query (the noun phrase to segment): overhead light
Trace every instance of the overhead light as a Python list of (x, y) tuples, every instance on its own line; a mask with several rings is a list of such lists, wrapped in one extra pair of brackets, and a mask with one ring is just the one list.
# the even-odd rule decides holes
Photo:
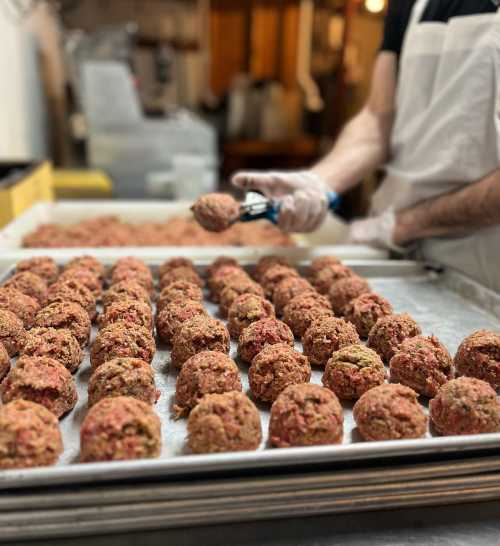
[(380, 13), (384, 10), (385, 6), (385, 0), (365, 0), (365, 9), (370, 12), (373, 13)]

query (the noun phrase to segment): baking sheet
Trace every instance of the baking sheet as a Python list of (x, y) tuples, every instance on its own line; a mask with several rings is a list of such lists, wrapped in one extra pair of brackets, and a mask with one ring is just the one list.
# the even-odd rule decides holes
[[(275, 449), (267, 447), (267, 429), (269, 417), (269, 405), (257, 404), (261, 413), (264, 440), (258, 451), (212, 455), (189, 455), (185, 446), (186, 419), (174, 421), (171, 410), (175, 392), (176, 369), (169, 365), (169, 350), (160, 344), (153, 363), (157, 385), (162, 394), (155, 407), (162, 421), (163, 448), (160, 459), (96, 464), (79, 464), (79, 429), (86, 412), (87, 386), (90, 373), (90, 366), (87, 355), (76, 375), (79, 397), (77, 407), (60, 421), (65, 449), (57, 467), (37, 469), (7, 471), (0, 473), (0, 489), (38, 485), (88, 481), (96, 482), (124, 477), (170, 476), (265, 467), (279, 467), (310, 463), (375, 459), (421, 453), (435, 453), (471, 449), (486, 449), (500, 446), (500, 434), (492, 434), (463, 437), (434, 437), (430, 432), (425, 439), (382, 442), (362, 442), (356, 430), (352, 415), (352, 403), (344, 403), (344, 437), (342, 445), (301, 448)], [(369, 279), (373, 289), (389, 299), (397, 312), (409, 312), (420, 324), (425, 335), (436, 334), (453, 354), (464, 337), (473, 331), (482, 328), (500, 330), (499, 297), (456, 273), (439, 274), (422, 270), (420, 266), (411, 262), (368, 262), (346, 263)], [(247, 366), (239, 363), (244, 389), (248, 389)], [(314, 368), (311, 382), (321, 384), (322, 369)], [(217, 317), (217, 307), (207, 302), (207, 309)], [(231, 356), (236, 359), (236, 345), (231, 346)]]

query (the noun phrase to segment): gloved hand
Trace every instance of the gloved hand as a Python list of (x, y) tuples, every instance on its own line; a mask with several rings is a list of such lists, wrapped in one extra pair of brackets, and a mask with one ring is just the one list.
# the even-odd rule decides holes
[(312, 232), (319, 228), (327, 215), (328, 205), (326, 194), (330, 189), (327, 184), (322, 178), (308, 170), (284, 172), (273, 171), (265, 172), (238, 172), (232, 178), (232, 184), (241, 189), (258, 191), (269, 198), (280, 202), (281, 206), (278, 222), (279, 227), (285, 232)]
[(390, 209), (381, 215), (361, 220), (354, 221), (350, 225), (347, 241), (348, 244), (365, 244), (379, 248), (390, 249), (401, 253), (405, 250), (394, 243), (394, 236), (396, 224), (396, 216), (393, 209)]

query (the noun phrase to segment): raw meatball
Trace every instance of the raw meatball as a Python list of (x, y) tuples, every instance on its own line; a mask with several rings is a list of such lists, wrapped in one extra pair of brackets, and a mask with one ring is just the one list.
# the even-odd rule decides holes
[(429, 397), (435, 396), (441, 386), (453, 377), (453, 362), (449, 353), (436, 337), (415, 336), (402, 342), (395, 354), (390, 361), (390, 376), (392, 382), (402, 384), (410, 387), (420, 394)]
[(155, 342), (150, 330), (136, 325), (132, 329), (129, 324), (122, 322), (116, 322), (99, 331), (91, 348), (90, 356), (90, 360), (93, 371), (105, 362), (117, 358), (128, 357), (140, 359), (150, 363), (152, 360), (156, 350)]
[(81, 283), (75, 280), (67, 280), (63, 281), (59, 280), (51, 286), (48, 292), (48, 304), (71, 302), (80, 305), (88, 314), (91, 321), (95, 319), (97, 315), (95, 298), (88, 288)]
[(71, 269), (78, 269), (82, 268), (90, 271), (96, 275), (102, 282), (105, 276), (105, 268), (103, 264), (96, 258), (88, 255), (83, 256), (75, 257), (68, 262), (64, 268), (64, 272)]
[(96, 300), (100, 299), (102, 295), (102, 280), (92, 271), (83, 267), (75, 267), (66, 270), (59, 276), (58, 282), (74, 280), (72, 281), (77, 281), (85, 286), (92, 294)]
[(228, 265), (226, 266), (221, 266), (208, 280), (208, 286), (210, 293), (210, 299), (217, 304), (220, 300), (220, 296), (229, 279), (236, 278), (243, 280), (245, 280), (249, 278), (246, 272), (239, 266)]
[(271, 300), (273, 299), (275, 289), (284, 279), (291, 278), (298, 278), (299, 276), (298, 272), (290, 266), (275, 265), (267, 270), (265, 274), (261, 278), (260, 283), (264, 289), (266, 297)]
[(156, 316), (156, 327), (159, 337), (166, 343), (171, 343), (174, 336), (180, 329), (187, 320), (197, 315), (207, 315), (206, 311), (202, 304), (198, 301), (188, 300), (179, 300), (170, 303)]
[(130, 328), (134, 328), (136, 325), (141, 326), (151, 331), (153, 328), (153, 318), (151, 308), (148, 304), (141, 301), (129, 299), (124, 299), (108, 306), (99, 317), (99, 326), (103, 328), (117, 322), (122, 322), (128, 324)]
[(361, 295), (351, 301), (344, 309), (344, 315), (345, 319), (354, 324), (361, 338), (367, 338), (371, 329), (380, 318), (393, 314), (393, 310), (392, 306), (386, 299), (375, 293), (368, 292)]
[(276, 265), (286, 266), (290, 267), (290, 264), (287, 258), (283, 256), (273, 255), (268, 255), (260, 258), (257, 263), (255, 267), (253, 277), (259, 282), (260, 282), (265, 273), (271, 268)]
[(426, 432), (428, 419), (418, 401), (418, 394), (410, 388), (399, 384), (385, 384), (371, 389), (361, 396), (354, 406), (353, 413), (359, 432), (364, 439), (370, 441), (423, 438)]
[(63, 445), (57, 417), (41, 405), (28, 401), (18, 399), (0, 408), (0, 469), (6, 469), (25, 468), (54, 465), (63, 451)]
[(17, 355), (24, 345), (26, 336), (26, 331), (21, 320), (12, 312), (0, 309), (0, 342), (2, 343), (10, 357)]
[(238, 263), (236, 259), (226, 256), (220, 256), (209, 265), (206, 270), (206, 274), (207, 278), (211, 277), (222, 267), (227, 265), (236, 266), (238, 267)]
[(129, 256), (118, 259), (114, 264), (110, 272), (111, 279), (113, 279), (113, 275), (118, 271), (127, 271), (125, 270), (139, 271), (151, 274), (151, 272), (149, 268), (143, 260), (133, 256)]
[(158, 268), (158, 278), (162, 278), (165, 274), (179, 267), (186, 267), (190, 268), (194, 271), (196, 271), (193, 261), (187, 258), (183, 257), (175, 257), (167, 260), (162, 263)]
[(193, 205), (191, 209), (197, 222), (208, 231), (217, 232), (221, 232), (227, 229), (240, 218), (240, 204), (231, 195), (220, 193), (212, 193), (201, 196)]
[(91, 323), (87, 312), (78, 304), (71, 302), (57, 302), (51, 304), (44, 308), (36, 315), (35, 322), (35, 326), (60, 329), (68, 329), (74, 336), (82, 347), (88, 343), (90, 336)]
[(430, 401), (430, 417), (437, 431), (442, 435), (463, 435), (500, 432), (500, 404), (496, 397), (496, 393), (489, 383), (475, 378), (461, 377), (448, 382), (440, 388), (436, 397)]
[(301, 295), (308, 294), (319, 295), (313, 287), (307, 280), (299, 277), (287, 277), (278, 284), (275, 289), (273, 295), (273, 303), (277, 313), (281, 315), (286, 305), (294, 298)]
[(234, 340), (238, 340), (243, 330), (253, 323), (262, 319), (269, 318), (275, 318), (275, 314), (273, 305), (262, 297), (252, 294), (247, 293), (236, 298), (229, 309), (228, 314), (228, 328), (231, 336)]
[(10, 369), (10, 358), (8, 353), (7, 350), (2, 342), (0, 342), (0, 381), (2, 380), (9, 371)]
[(17, 273), (5, 282), (4, 286), (7, 288), (13, 288), (18, 290), (22, 293), (36, 300), (40, 306), (44, 306), (47, 299), (47, 284), (42, 278), (35, 274), (26, 271), (24, 272)]
[(371, 288), (366, 280), (356, 275), (351, 275), (351, 276), (334, 282), (331, 287), (329, 293), (329, 297), (333, 310), (336, 315), (344, 315), (350, 302), (363, 294), (371, 293)]
[(116, 358), (106, 362), (97, 368), (91, 376), (88, 387), (88, 403), (91, 407), (105, 397), (130, 396), (149, 404), (154, 404), (157, 400), (160, 394), (155, 385), (154, 372), (150, 364), (140, 359), (134, 358)]
[(0, 387), (3, 403), (7, 403), (17, 399), (23, 399), (38, 403), (45, 407), (55, 415), (60, 417), (70, 411), (75, 405), (78, 398), (75, 383), (70, 373), (60, 362), (48, 357), (36, 357), (22, 356), (17, 361), (16, 365), (3, 380)]
[(319, 272), (326, 267), (331, 266), (342, 265), (340, 260), (336, 257), (332, 255), (325, 256), (321, 256), (313, 259), (308, 269), (308, 277), (313, 280)]
[(175, 301), (179, 301), (188, 300), (202, 302), (203, 300), (203, 293), (200, 287), (193, 283), (183, 280), (179, 280), (167, 285), (161, 292), (157, 302), (157, 312), (158, 314), (169, 304)]
[(303, 344), (304, 354), (309, 357), (311, 363), (321, 366), (325, 366), (332, 354), (346, 346), (359, 343), (360, 340), (356, 330), (352, 324), (348, 323), (342, 319), (334, 317), (323, 317), (317, 320), (308, 328), (303, 337)]
[(104, 309), (115, 303), (125, 300), (132, 300), (141, 301), (147, 305), (151, 305), (151, 299), (147, 290), (139, 283), (135, 281), (123, 281), (113, 285), (103, 293), (103, 305)]
[(187, 359), (182, 367), (177, 378), (176, 387), (176, 402), (174, 409), (177, 418), (188, 413), (207, 394), (219, 394), (234, 391), (242, 391), (242, 386), (238, 368), (232, 359), (220, 352), (212, 351), (203, 351)]
[(262, 351), (255, 356), (249, 369), (248, 376), (250, 389), (255, 398), (267, 402), (273, 402), (284, 389), (290, 385), (310, 382), (311, 368), (307, 357), (285, 344), (267, 345)]
[(417, 323), (407, 314), (397, 314), (384, 317), (378, 320), (370, 332), (368, 338), (368, 347), (372, 348), (380, 355), (384, 362), (388, 364), (395, 353), (399, 346), (404, 340), (422, 334), (421, 330)]
[(154, 292), (154, 281), (150, 270), (145, 263), (138, 259), (133, 257), (119, 259), (115, 264), (111, 272), (111, 280), (110, 284), (114, 285), (123, 281), (134, 281), (141, 285), (151, 296)]
[(39, 276), (49, 285), (56, 281), (59, 274), (59, 270), (57, 264), (51, 257), (45, 256), (41, 257), (35, 257), (19, 261), (16, 266), (16, 272), (30, 272)]
[(160, 279), (160, 289), (162, 290), (169, 285), (176, 281), (187, 281), (200, 287), (204, 287), (204, 282), (195, 270), (190, 267), (182, 266), (173, 269), (164, 274)]
[(34, 328), (27, 333), (25, 344), (21, 351), (21, 356), (40, 357), (48, 357), (58, 361), (62, 364), (72, 373), (76, 371), (81, 363), (83, 358), (83, 352), (77, 340), (69, 330), (42, 327), (40, 328)]
[(23, 323), (25, 328), (32, 328), (36, 315), (40, 309), (40, 306), (36, 300), (22, 293), (18, 290), (14, 288), (0, 287), (0, 309), (13, 312)]
[(152, 458), (159, 457), (161, 449), (161, 433), (160, 420), (150, 405), (133, 397), (125, 396), (104, 398), (90, 408), (81, 426), (80, 435), (81, 453), (80, 458), (81, 462), (90, 462)]
[(212, 453), (254, 450), (258, 448), (262, 440), (262, 433), (259, 412), (251, 400), (241, 392), (232, 391), (227, 393), (206, 395), (202, 399), (190, 413), (187, 426), (188, 434), (188, 446), (193, 453)]
[(462, 375), (474, 377), (488, 382), (496, 389), (500, 388), (500, 334), (485, 330), (481, 330), (475, 332), (466, 338), (460, 345), (455, 357), (455, 364), (458, 375)]
[(343, 433), (343, 413), (342, 408), (335, 394), (319, 385), (305, 384), (291, 385), (283, 391), (272, 405), (269, 426), (269, 436), (272, 446), (283, 448), (288, 447), (333, 444), (342, 442)]
[(244, 362), (251, 363), (254, 357), (264, 349), (267, 345), (284, 344), (294, 347), (294, 339), (293, 334), (288, 326), (284, 323), (274, 318), (267, 318), (251, 323), (248, 327), (244, 329), (239, 339), (238, 350), (238, 356)]
[(261, 286), (257, 283), (249, 278), (243, 278), (239, 276), (232, 276), (234, 277), (229, 277), (225, 286), (220, 295), (219, 311), (221, 316), (225, 318), (228, 316), (229, 309), (237, 297), (244, 294), (253, 294), (262, 297), (264, 296), (264, 292)]
[(283, 320), (292, 330), (294, 334), (297, 338), (301, 338), (312, 323), (321, 318), (332, 317), (334, 316), (329, 300), (324, 296), (310, 292), (294, 297), (285, 307), (283, 313)]
[(328, 361), (322, 379), (323, 385), (333, 391), (340, 399), (353, 400), (357, 399), (369, 390), (384, 383), (386, 378), (386, 374), (383, 362), (378, 354), (374, 351), (362, 345), (350, 345), (333, 353), (332, 357)]
[(175, 366), (180, 368), (186, 360), (198, 353), (205, 350), (216, 351), (228, 354), (230, 347), (229, 333), (223, 323), (207, 315), (197, 315), (186, 321), (182, 327), (173, 338), (171, 357), (172, 362)]
[(329, 293), (330, 289), (335, 282), (354, 275), (354, 272), (348, 267), (340, 264), (329, 265), (324, 267), (315, 273), (309, 280), (316, 290), (321, 294), (326, 295)]

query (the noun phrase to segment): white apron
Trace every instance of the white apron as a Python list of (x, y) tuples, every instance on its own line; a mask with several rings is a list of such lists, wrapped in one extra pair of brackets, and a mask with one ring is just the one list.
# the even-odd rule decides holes
[[(392, 158), (387, 166), (387, 177), (373, 198), (372, 213), (379, 214), (392, 207), (396, 210), (415, 204), (422, 200), (454, 190), (481, 179), (500, 167), (500, 12), (451, 18), (448, 23), (420, 21), (429, 0), (417, 0), (412, 13), (402, 50), (397, 98), (397, 113), (391, 139)], [(417, 246), (420, 257), (459, 269), (488, 286), (500, 292), (500, 226), (457, 239), (445, 238), (428, 239)]]

